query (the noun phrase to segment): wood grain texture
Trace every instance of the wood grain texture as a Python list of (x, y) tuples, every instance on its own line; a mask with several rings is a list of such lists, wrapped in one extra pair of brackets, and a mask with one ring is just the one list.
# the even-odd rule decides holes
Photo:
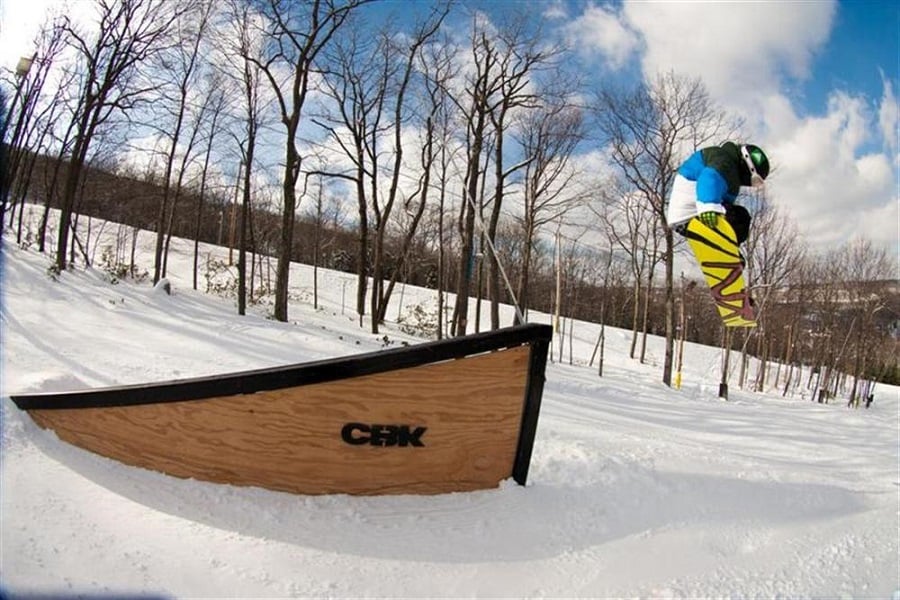
[[(306, 494), (344, 493), (355, 494), (409, 493), (428, 494), (496, 487), (500, 481), (511, 476), (519, 436), (528, 370), (530, 346), (524, 346), (433, 364), (329, 382), (249, 394), (190, 401), (100, 408), (33, 410), (28, 412), (40, 426), (54, 430), (63, 441), (129, 464), (181, 477)], [(427, 427), (421, 437), (422, 447), (351, 445), (342, 440), (341, 429), (348, 423)]]

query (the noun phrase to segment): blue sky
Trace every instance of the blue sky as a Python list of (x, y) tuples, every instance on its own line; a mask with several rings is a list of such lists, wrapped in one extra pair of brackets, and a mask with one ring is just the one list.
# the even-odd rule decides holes
[[(541, 21), (546, 35), (566, 40), (574, 48), (572, 57), (597, 86), (610, 81), (634, 83), (665, 70), (702, 78), (712, 97), (725, 109), (745, 118), (748, 140), (765, 147), (776, 170), (767, 185), (767, 199), (797, 223), (805, 238), (817, 249), (826, 249), (859, 235), (885, 245), (897, 256), (900, 237), (898, 134), (898, 95), (900, 84), (900, 3), (885, 0), (730, 2), (651, 2), (644, 0), (610, 2), (573, 0), (458, 0), (455, 16), (447, 25), (467, 29), (466, 10), (481, 10), (498, 22), (523, 13)], [(59, 5), (63, 0), (0, 0), (0, 68), (13, 68), (18, 57), (29, 53), (29, 41), (47, 6)], [(431, 6), (428, 0), (389, 0), (365, 8), (377, 12), (396, 11), (406, 18)], [(83, 0), (69, 0), (68, 13), (77, 18)]]
[(827, 43), (814, 59), (813, 76), (803, 88), (807, 99), (797, 98), (811, 112), (824, 110), (826, 96), (833, 88), (844, 88), (861, 92), (872, 98), (878, 98), (881, 94), (882, 83), (880, 69), (884, 69), (884, 75), (897, 82), (900, 62), (900, 9), (897, 2), (880, 0), (857, 0), (838, 3), (831, 34)]
[[(749, 140), (765, 147), (778, 173), (770, 177), (766, 198), (794, 221), (816, 251), (826, 250), (855, 237), (865, 237), (889, 247), (895, 257), (900, 249), (900, 220), (897, 95), (900, 84), (900, 3), (887, 0), (730, 2), (651, 2), (644, 0), (610, 2), (575, 0), (472, 0), (462, 5), (484, 11), (498, 21), (525, 10), (541, 19), (545, 32), (568, 40), (585, 72), (600, 86), (609, 81), (634, 84), (661, 71), (671, 70), (702, 78), (714, 99), (724, 108), (745, 119)], [(391, 1), (393, 7), (410, 5)]]

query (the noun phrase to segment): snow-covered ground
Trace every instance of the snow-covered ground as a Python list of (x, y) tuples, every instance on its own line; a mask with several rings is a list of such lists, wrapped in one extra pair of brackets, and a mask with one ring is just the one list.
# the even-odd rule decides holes
[[(661, 384), (662, 339), (650, 339), (648, 365), (628, 358), (629, 331), (608, 330), (603, 378), (588, 363), (600, 328), (596, 324), (576, 323), (573, 360), (550, 363), (528, 486), (506, 482), (495, 490), (433, 496), (304, 496), (179, 479), (117, 463), (70, 446), (38, 427), (8, 399), (9, 394), (146, 382), (258, 368), (380, 349), (388, 340), (418, 342), (389, 323), (378, 337), (358, 326), (352, 307), (354, 276), (319, 271), (320, 310), (312, 309), (312, 271), (298, 264), (293, 271), (289, 325), (265, 318), (268, 306), (251, 307), (250, 316), (238, 317), (233, 301), (191, 290), (191, 243), (174, 240), (169, 265), (170, 297), (147, 284), (110, 283), (101, 270), (68, 270), (55, 281), (48, 276), (49, 257), (18, 246), (6, 236), (2, 253), (2, 467), (0, 478), (0, 585), (7, 596), (252, 597), (489, 596), (899, 598), (900, 472), (898, 468), (899, 388), (878, 386), (870, 410), (816, 404), (800, 397), (739, 390), (735, 373), (728, 402), (717, 398), (721, 350), (688, 344), (682, 390)], [(434, 292), (406, 288), (402, 307), (389, 310), (391, 320), (418, 304), (432, 311)], [(140, 266), (152, 269), (150, 235), (141, 238)], [(224, 251), (204, 246), (204, 257)]]

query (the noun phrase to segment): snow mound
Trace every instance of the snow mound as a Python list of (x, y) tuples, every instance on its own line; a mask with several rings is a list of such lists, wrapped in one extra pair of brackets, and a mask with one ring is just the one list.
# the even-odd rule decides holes
[(154, 295), (172, 295), (172, 286), (170, 281), (166, 278), (161, 278), (155, 285), (153, 288)]
[(58, 371), (40, 371), (22, 374), (17, 379), (17, 394), (56, 393), (89, 389), (93, 387), (75, 375)]

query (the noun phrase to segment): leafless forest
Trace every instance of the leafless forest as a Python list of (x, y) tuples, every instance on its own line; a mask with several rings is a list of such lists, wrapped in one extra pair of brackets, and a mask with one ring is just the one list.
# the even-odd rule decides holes
[[(754, 211), (754, 230), (745, 250), (760, 322), (756, 329), (724, 332), (704, 284), (685, 279), (678, 267), (685, 245), (665, 227), (664, 205), (677, 164), (694, 149), (742, 135), (742, 120), (716, 106), (701, 81), (666, 72), (635, 88), (585, 86), (569, 48), (551, 43), (533, 18), (496, 23), (456, 2), (385, 3), (368, 0), (82, 0), (87, 21), (51, 15), (14, 73), (2, 73), (4, 161), (0, 221), (10, 238), (46, 253), (55, 273), (90, 263), (96, 255), (123, 278), (143, 273), (155, 283), (166, 275), (169, 241), (175, 236), (233, 247), (232, 274), (239, 313), (265, 298), (275, 319), (288, 321), (290, 261), (356, 273), (355, 307), (360, 325), (378, 334), (389, 300), (403, 282), (440, 289), (453, 305), (437, 307), (428, 336), (439, 337), (502, 327), (499, 303), (515, 304), (520, 321), (533, 309), (555, 314), (562, 334), (572, 318), (633, 330), (631, 357), (644, 362), (647, 334), (666, 338), (661, 380), (672, 386), (680, 340), (729, 345), (776, 368), (739, 371), (741, 387), (805, 386), (816, 400), (865, 404), (875, 381), (900, 383), (897, 349), (900, 297), (893, 256), (861, 237), (822, 254), (809, 251), (799, 227), (779, 212), (765, 193), (745, 199)], [(118, 247), (97, 252), (78, 220), (100, 217), (122, 224)], [(157, 234), (154, 265), (135, 265), (133, 243), (139, 228)], [(40, 227), (23, 224), (24, 203), (44, 207)], [(195, 251), (195, 288), (209, 267)], [(60, 227), (48, 228), (50, 208), (60, 211)], [(469, 298), (482, 300), (471, 315)]]

